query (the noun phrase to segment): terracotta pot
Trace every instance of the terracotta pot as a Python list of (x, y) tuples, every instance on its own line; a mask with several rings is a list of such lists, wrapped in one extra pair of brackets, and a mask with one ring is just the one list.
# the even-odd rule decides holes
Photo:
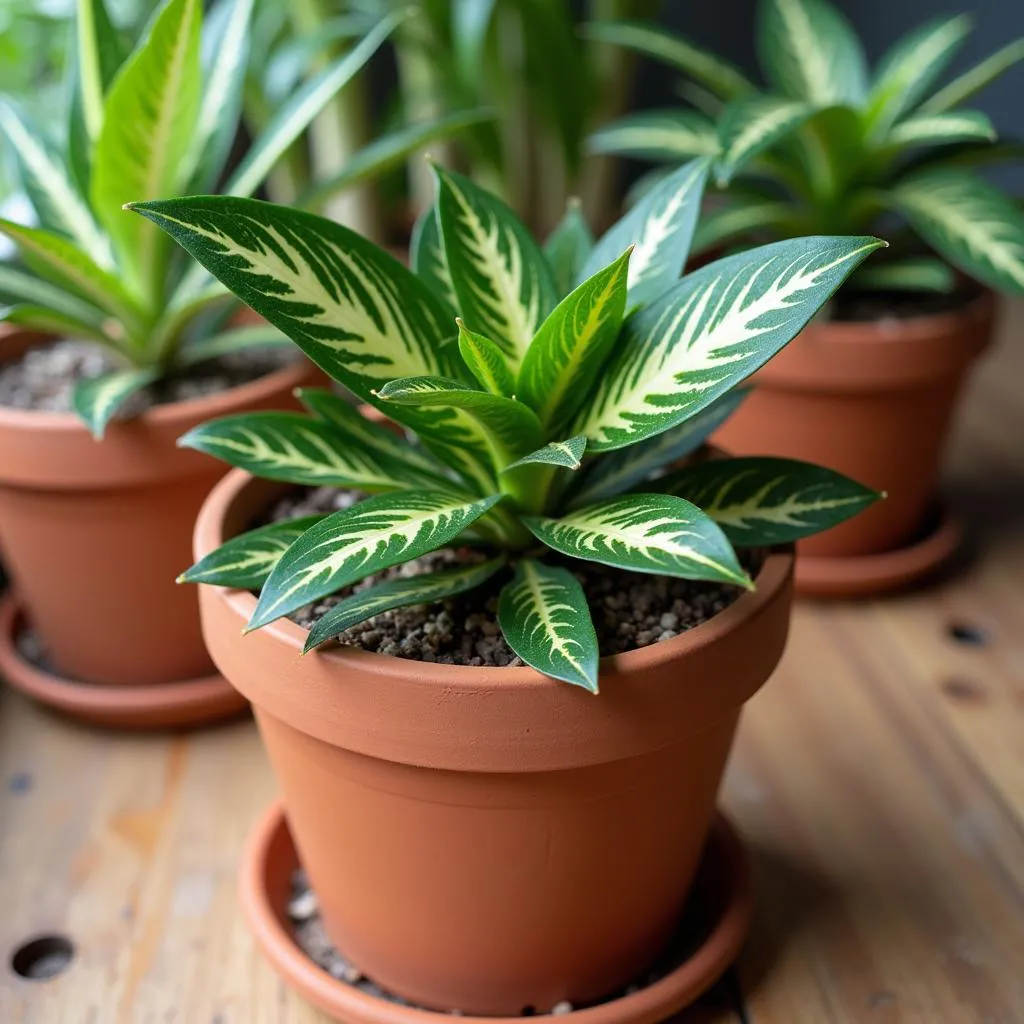
[[(105, 684), (158, 684), (207, 676), (213, 668), (202, 641), (195, 588), (176, 585), (175, 576), (191, 563), (191, 535), (198, 510), (211, 487), (225, 473), (223, 464), (201, 453), (176, 447), (176, 438), (203, 421), (242, 410), (295, 407), (294, 387), (318, 380), (318, 371), (304, 361), (216, 396), (156, 407), (137, 419), (110, 424), (103, 442), (95, 441), (75, 415), (0, 408), (0, 550), (20, 602), (56, 671), (73, 680)], [(8, 334), (0, 338), (0, 356), (11, 358), (40, 340), (38, 336)]]
[[(742, 705), (770, 675), (783, 650), (790, 616), (792, 553), (772, 553), (758, 577), (758, 587), (712, 620), (677, 639), (603, 661), (600, 696), (548, 679), (528, 668), (466, 668), (414, 662), (338, 647), (300, 658), (305, 631), (285, 620), (243, 637), (240, 631), (256, 605), (250, 593), (202, 586), (201, 603), (206, 640), (220, 672), (250, 700), (283, 795), (290, 827), (334, 944), (379, 985), (422, 1005), (488, 1015), (595, 1000), (636, 978), (656, 957), (676, 921), (696, 869)], [(201, 556), (241, 530), (285, 488), (233, 471), (211, 494), (197, 522), (196, 555)]]
[(992, 339), (995, 298), (988, 292), (958, 312), (933, 316), (861, 323), (814, 322), (753, 378), (756, 388), (730, 420), (716, 433), (715, 441), (736, 454), (761, 454), (791, 457), (825, 465), (886, 493), (888, 498), (833, 529), (798, 543), (799, 554), (829, 558), (867, 555), (899, 549), (916, 539), (936, 498), (937, 478), (948, 431), (969, 367)]

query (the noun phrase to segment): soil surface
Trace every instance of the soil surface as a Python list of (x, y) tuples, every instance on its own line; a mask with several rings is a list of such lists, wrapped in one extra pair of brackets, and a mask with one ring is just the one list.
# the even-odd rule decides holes
[(831, 300), (831, 318), (839, 322), (868, 322), (893, 319), (902, 320), (961, 311), (981, 294), (977, 289), (965, 288), (949, 294), (925, 292), (861, 292), (853, 290), (842, 290)]
[[(732, 585), (634, 573), (576, 560), (560, 560), (552, 555), (549, 560), (568, 567), (581, 583), (588, 600), (602, 656), (621, 653), (672, 638), (704, 622), (730, 605), (744, 591)], [(500, 573), (481, 587), (437, 604), (412, 606), (379, 614), (341, 633), (338, 642), (381, 654), (429, 662), (475, 666), (517, 666), (523, 664), (506, 643), (497, 624), (497, 597), (508, 573)], [(444, 549), (370, 577), (292, 615), (292, 620), (306, 629), (341, 598), (384, 580), (486, 559), (487, 554), (466, 548), (458, 550)], [(331, 488), (303, 489), (280, 500), (269, 512), (252, 526), (349, 507), (362, 496)], [(754, 575), (763, 561), (763, 552), (741, 552), (741, 563)]]
[[(0, 365), (0, 405), (20, 409), (53, 412), (72, 412), (72, 389), (79, 380), (94, 377), (122, 367), (104, 348), (90, 342), (61, 340), (31, 348), (19, 358)], [(137, 416), (153, 406), (178, 402), (213, 395), (264, 376), (297, 360), (300, 356), (293, 346), (282, 345), (226, 355), (200, 364), (179, 375), (170, 376), (128, 399), (117, 418)]]

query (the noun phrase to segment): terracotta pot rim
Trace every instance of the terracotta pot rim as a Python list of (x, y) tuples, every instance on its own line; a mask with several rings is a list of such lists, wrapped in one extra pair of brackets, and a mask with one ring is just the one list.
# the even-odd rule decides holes
[[(600, 680), (604, 681), (679, 660), (721, 640), (743, 622), (759, 615), (787, 585), (796, 559), (792, 545), (771, 549), (755, 579), (756, 590), (743, 592), (733, 603), (709, 620), (669, 640), (601, 659)], [(428, 685), (444, 684), (449, 691), (476, 692), (515, 688), (516, 692), (562, 690), (567, 684), (550, 679), (531, 667), (467, 666), (415, 661), (337, 645), (306, 655), (322, 658), (339, 672), (351, 669), (386, 677), (409, 679), (411, 666), (417, 679)], [(226, 475), (211, 492), (203, 506), (196, 524), (194, 551), (197, 560), (226, 541), (223, 528), (226, 513), (245, 489), (261, 482), (244, 470), (235, 469)], [(301, 656), (308, 631), (287, 619), (281, 619), (258, 630)], [(256, 606), (256, 597), (248, 591), (218, 588), (224, 601), (243, 624), (249, 620)]]
[[(267, 810), (248, 837), (243, 853), (238, 883), (239, 902), (257, 942), (275, 970), (305, 998), (334, 1018), (364, 1024), (433, 1024), (451, 1018), (449, 1013), (399, 1005), (374, 997), (336, 979), (316, 966), (288, 933), (270, 895), (273, 855), (285, 842), (294, 849), (283, 806), (277, 802)], [(712, 862), (720, 873), (722, 907), (705, 940), (683, 963), (652, 984), (608, 1002), (570, 1012), (562, 1018), (574, 1024), (657, 1024), (690, 1004), (720, 977), (738, 954), (749, 931), (753, 910), (753, 895), (749, 864), (740, 837), (721, 813), (711, 827), (703, 862)], [(458, 1018), (466, 1024), (514, 1024), (523, 1018), (466, 1016)]]

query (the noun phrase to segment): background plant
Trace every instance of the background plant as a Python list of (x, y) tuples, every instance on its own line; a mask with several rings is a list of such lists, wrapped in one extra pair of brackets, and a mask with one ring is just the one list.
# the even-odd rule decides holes
[(624, 569), (752, 586), (733, 547), (786, 542), (842, 521), (878, 496), (834, 472), (777, 458), (710, 461), (659, 476), (699, 445), (736, 404), (734, 388), (792, 339), (852, 270), (882, 242), (866, 236), (791, 239), (723, 260), (678, 280), (688, 253), (708, 166), (698, 160), (676, 171), (594, 244), (578, 211), (572, 209), (543, 252), (507, 206), (460, 175), (438, 169), (438, 202), (425, 213), (416, 235), (413, 271), (342, 226), (309, 214), (251, 200), (203, 197), (134, 204), (254, 309), (280, 329), (339, 383), (413, 432), (416, 440), (398, 437), (325, 389), (301, 392), (310, 414), (262, 413), (226, 417), (197, 427), (180, 442), (272, 480), (360, 489), (373, 496), (325, 518), (271, 525), (235, 538), (185, 573), (185, 580), (262, 589), (249, 629), (258, 628), (365, 577), (447, 545), (480, 544), (494, 555), (483, 563), (382, 582), (341, 600), (309, 632), (307, 651), (377, 611), (457, 594), (514, 565), (514, 574), (501, 591), (498, 620), (511, 649), (541, 672), (596, 691), (598, 646), (582, 589), (570, 570), (543, 561), (544, 551)]
[[(1021, 146), (997, 142), (994, 126), (982, 112), (962, 107), (985, 86), (1024, 58), (1024, 39), (1013, 42), (938, 89), (936, 84), (971, 30), (967, 15), (936, 18), (897, 42), (870, 71), (860, 43), (842, 14), (824, 0), (762, 0), (756, 41), (768, 89), (755, 86), (740, 69), (671, 32), (643, 23), (593, 24), (592, 37), (651, 56), (685, 73), (684, 92), (698, 109), (664, 109), (635, 114), (600, 129), (591, 140), (595, 151), (672, 162), (698, 155), (714, 157), (716, 182), (728, 189), (719, 208), (703, 222), (695, 248), (699, 252), (760, 239), (815, 232), (882, 233), (894, 242), (890, 252), (854, 276), (850, 285), (866, 288), (953, 291), (957, 281), (950, 264), (970, 277), (1007, 292), (1024, 294), (1024, 216), (1015, 204), (976, 173), (983, 165), (1024, 156)], [(907, 230), (889, 230), (901, 221)]]

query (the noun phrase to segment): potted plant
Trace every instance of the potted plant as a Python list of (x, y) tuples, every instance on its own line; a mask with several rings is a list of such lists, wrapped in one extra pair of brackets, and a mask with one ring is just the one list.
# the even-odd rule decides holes
[[(693, 878), (741, 706), (769, 675), (782, 651), (788, 623), (792, 540), (840, 521), (872, 503), (879, 495), (830, 471), (787, 460), (705, 458), (680, 464), (736, 404), (734, 388), (784, 346), (866, 256), (884, 243), (866, 236), (793, 239), (727, 258), (680, 280), (708, 167), (698, 160), (672, 174), (594, 245), (574, 214), (545, 254), (506, 205), (462, 176), (437, 169), (440, 195), (418, 237), (413, 271), (336, 222), (255, 200), (199, 197), (132, 204), (298, 346), (332, 378), (414, 436), (402, 437), (319, 388), (299, 393), (310, 414), (250, 413), (202, 423), (180, 442), (237, 467), (211, 494), (197, 525), (196, 563), (182, 578), (200, 583), (206, 641), (222, 673), (250, 699), (284, 795), (288, 821), (333, 941), (377, 984), (425, 1006), (498, 1014), (599, 998), (644, 970), (667, 938)], [(317, 498), (288, 499), (296, 484), (341, 488)]]
[(1019, 207), (976, 173), (978, 167), (1022, 156), (1021, 147), (999, 141), (987, 116), (963, 105), (990, 82), (1024, 58), (1024, 40), (1017, 40), (938, 89), (936, 83), (970, 31), (967, 16), (940, 17), (901, 39), (869, 73), (860, 43), (841, 14), (823, 0), (762, 0), (758, 45), (768, 88), (760, 89), (735, 67), (663, 29), (631, 23), (593, 26), (596, 37), (666, 60), (688, 76), (688, 94), (706, 108), (642, 112), (599, 131), (592, 142), (597, 150), (674, 161), (699, 153), (716, 159), (715, 179), (725, 189), (699, 231), (695, 251), (706, 254), (730, 245), (811, 232), (881, 232), (894, 243), (883, 257), (855, 273), (825, 312), (782, 357), (757, 376), (754, 396), (718, 437), (737, 452), (788, 455), (829, 465), (888, 492), (888, 500), (854, 521), (802, 543), (797, 584), (809, 593), (867, 593), (898, 585), (929, 570), (956, 549), (957, 524), (936, 514), (936, 480), (948, 430), (969, 366), (992, 339), (994, 291), (1024, 294), (1024, 218)]
[[(6, 329), (0, 341), (0, 541), (16, 594), (5, 599), (0, 660), (8, 680), (48, 702), (84, 716), (137, 724), (171, 723), (239, 707), (237, 697), (213, 671), (200, 634), (197, 601), (168, 578), (188, 554), (191, 529), (202, 500), (221, 472), (215, 462), (174, 445), (181, 432), (213, 415), (249, 408), (294, 407), (293, 389), (317, 376), (307, 361), (291, 359), (281, 334), (264, 323), (234, 326), (223, 319), (236, 302), (227, 290), (181, 258), (163, 233), (120, 209), (125, 201), (149, 194), (206, 191), (217, 184), (236, 133), (252, 0), (220, 0), (205, 21), (200, 0), (169, 0), (160, 7), (140, 43), (127, 54), (101, 0), (80, 0), (77, 16), (77, 75), (65, 150), (59, 150), (13, 102), (0, 102), (0, 125), (35, 210), (35, 227), (0, 219), (0, 232), (18, 245), (24, 265), (0, 264), (0, 297)], [(320, 108), (376, 50), (397, 22), (393, 18), (374, 27), (349, 53), (297, 90), (222, 183), (226, 194), (248, 195)], [(44, 671), (14, 646), (23, 613), (49, 660)]]

